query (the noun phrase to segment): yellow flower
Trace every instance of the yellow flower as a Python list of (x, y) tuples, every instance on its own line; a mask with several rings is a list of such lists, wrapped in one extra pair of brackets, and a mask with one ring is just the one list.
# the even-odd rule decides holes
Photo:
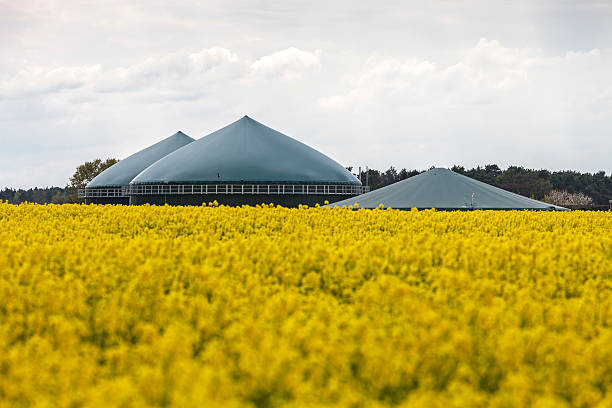
[(557, 406), (606, 407), (612, 400), (612, 251), (612, 212), (468, 212), (323, 209), (304, 206), (294, 210), (268, 204), (235, 208), (213, 204), (191, 207), (4, 204), (0, 202), (0, 406), (297, 406), (462, 406), (495, 407)]

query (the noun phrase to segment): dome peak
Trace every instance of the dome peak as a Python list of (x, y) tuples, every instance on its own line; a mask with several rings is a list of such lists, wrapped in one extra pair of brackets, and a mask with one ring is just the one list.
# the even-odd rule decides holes
[(155, 162), (178, 149), (194, 141), (194, 139), (180, 131), (122, 160), (105, 170), (93, 179), (87, 186), (88, 188), (126, 186), (135, 176)]
[(290, 183), (343, 184), (360, 185), (359, 180), (338, 163), (316, 150), (245, 115), (240, 119), (194, 142), (189, 148), (174, 152), (145, 170), (132, 180), (132, 184), (153, 184), (165, 182), (180, 184), (201, 183)]

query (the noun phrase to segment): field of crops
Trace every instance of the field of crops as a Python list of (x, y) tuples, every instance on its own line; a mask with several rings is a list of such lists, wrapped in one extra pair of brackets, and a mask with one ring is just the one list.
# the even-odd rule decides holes
[(452, 407), (612, 407), (612, 213), (456, 212), (373, 210), (194, 207), (179, 208), (64, 205), (1, 205), (0, 210), (0, 407), (178, 406), (183, 407), (243, 406)]

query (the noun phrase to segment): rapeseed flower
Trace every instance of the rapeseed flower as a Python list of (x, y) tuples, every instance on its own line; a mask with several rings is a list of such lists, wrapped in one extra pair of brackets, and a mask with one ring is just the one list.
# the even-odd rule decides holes
[(232, 208), (213, 203), (199, 207), (0, 204), (0, 407), (177, 406), (241, 406), (460, 407), (612, 407), (612, 212), (453, 212), (310, 208), (288, 209), (272, 205)]

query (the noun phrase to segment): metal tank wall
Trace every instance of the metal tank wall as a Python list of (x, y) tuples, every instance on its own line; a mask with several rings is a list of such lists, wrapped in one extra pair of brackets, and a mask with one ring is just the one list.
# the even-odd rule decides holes
[(323, 206), (326, 200), (331, 203), (347, 199), (353, 197), (353, 195), (245, 195), (216, 194), (196, 195), (186, 195), (169, 194), (165, 195), (135, 195), (131, 196), (131, 205), (138, 205), (146, 204), (159, 205), (187, 206), (192, 205), (197, 206), (215, 201), (220, 205), (237, 206), (247, 205), (254, 206), (260, 204), (270, 204), (279, 205), (290, 208), (295, 208), (301, 205), (315, 206), (317, 204)]

